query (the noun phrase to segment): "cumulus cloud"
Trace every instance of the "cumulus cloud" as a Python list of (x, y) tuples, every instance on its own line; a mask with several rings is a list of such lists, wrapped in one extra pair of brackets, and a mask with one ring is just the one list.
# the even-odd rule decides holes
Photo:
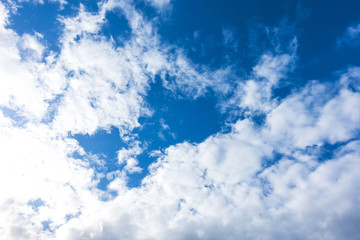
[[(6, 239), (255, 239), (359, 239), (360, 207), (360, 177), (357, 171), (360, 167), (360, 144), (357, 138), (360, 128), (360, 110), (357, 106), (360, 101), (360, 69), (355, 67), (349, 68), (332, 83), (311, 82), (280, 100), (274, 99), (272, 92), (293, 68), (296, 61), (295, 49), (282, 53), (263, 53), (247, 77), (238, 77), (235, 86), (225, 80), (236, 76), (229, 67), (213, 70), (193, 64), (177, 47), (163, 45), (153, 26), (147, 22), (129, 1), (109, 1), (102, 4), (98, 13), (88, 13), (82, 6), (76, 16), (60, 19), (64, 27), (59, 54), (46, 53), (41, 34), (19, 35), (7, 26), (9, 12), (0, 2), (0, 76), (0, 139), (1, 153), (0, 184), (2, 191), (0, 199), (0, 237)], [(248, 115), (232, 124), (229, 131), (215, 134), (198, 144), (183, 142), (156, 153), (157, 161), (150, 166), (149, 174), (138, 188), (127, 188), (127, 174), (141, 171), (136, 158), (144, 149), (135, 136), (129, 137), (133, 129), (139, 126), (138, 117), (150, 115), (151, 111), (145, 102), (144, 97), (156, 75), (160, 75), (165, 88), (191, 98), (202, 96), (210, 89), (231, 97), (221, 104), (247, 111)], [(97, 166), (101, 164), (101, 156), (91, 157), (70, 134), (93, 134), (100, 130), (110, 130), (112, 126), (119, 128), (123, 139), (129, 142), (129, 146), (118, 150), (118, 160), (124, 171), (113, 172), (106, 192), (96, 188), (99, 181)], [(107, 11), (122, 10), (131, 28), (131, 37), (120, 47), (100, 33)], [(265, 115), (264, 124), (259, 126), (252, 122), (251, 115), (259, 112)], [(335, 152), (330, 156), (322, 156), (323, 146), (331, 144)], [(169, 127), (161, 120), (163, 130)], [(112, 192), (116, 192), (115, 196), (106, 198)]]
[(333, 94), (334, 84), (320, 84), (317, 82), (310, 83), (299, 92), (293, 94), (287, 98), (275, 109), (267, 116), (267, 130), (272, 138), (285, 146), (289, 146), (293, 144), (293, 147), (303, 148), (307, 146), (318, 145), (328, 142), (332, 144), (354, 138), (358, 132), (358, 124), (360, 120), (360, 113), (357, 109), (356, 105), (358, 104), (360, 96), (358, 90), (354, 92), (353, 88), (349, 88), (352, 82), (357, 82), (359, 78), (348, 78), (351, 76), (357, 76), (359, 68), (351, 69), (343, 75), (342, 79), (352, 79), (341, 86), (337, 93)]
[[(359, 92), (353, 92), (349, 95), (342, 93), (350, 90), (344, 85), (339, 86), (339, 93), (324, 100), (318, 97), (320, 89), (324, 90), (327, 86), (317, 83), (309, 93), (310, 85), (300, 92), (291, 95), (269, 113), (268, 125), (261, 129), (257, 128), (248, 120), (240, 120), (233, 125), (230, 133), (213, 135), (200, 144), (182, 143), (168, 148), (150, 168), (150, 175), (143, 180), (143, 185), (136, 189), (125, 189), (122, 181), (114, 182), (110, 185), (119, 192), (119, 197), (108, 203), (101, 210), (101, 216), (91, 213), (91, 209), (59, 230), (59, 234), (66, 239), (80, 239), (90, 237), (97, 239), (133, 238), (138, 239), (221, 239), (225, 237), (229, 239), (336, 239), (340, 238), (357, 239), (359, 232), (355, 229), (360, 220), (357, 214), (359, 210), (359, 177), (357, 172), (360, 162), (359, 142), (349, 133), (359, 130), (358, 124), (351, 124), (345, 128), (323, 130), (323, 125), (317, 122), (328, 121), (328, 124), (342, 124), (341, 121), (334, 123), (332, 118), (322, 117), (323, 115), (340, 116), (347, 112), (342, 108), (333, 107), (333, 101), (339, 106), (346, 106), (351, 102), (351, 98), (360, 96)], [(275, 113), (285, 119), (290, 114), (282, 111), (284, 104), (294, 109), (301, 109), (292, 101), (296, 100), (300, 104), (313, 105), (317, 110), (310, 113), (297, 112), (297, 118), (301, 121), (305, 114), (310, 114), (311, 124), (289, 125), (279, 122), (285, 132), (289, 132), (290, 139), (277, 142), (272, 139), (284, 136), (280, 133), (272, 131), (272, 119)], [(348, 143), (336, 149), (334, 156), (323, 161), (319, 153), (306, 151), (307, 147), (317, 144), (316, 148), (327, 142), (334, 143), (348, 141)], [(306, 135), (309, 125), (318, 136), (315, 141)], [(274, 153), (279, 153), (283, 156), (276, 160)], [(353, 108), (353, 115), (357, 116), (359, 111)], [(292, 131), (300, 133), (292, 138)], [(348, 120), (359, 123), (359, 118)], [(343, 132), (340, 138), (331, 136), (338, 136), (339, 131)]]
[[(150, 168), (150, 175), (143, 180), (143, 185), (137, 189), (125, 189), (122, 181), (114, 181), (110, 186), (119, 192), (119, 197), (104, 205), (98, 203), (97, 208), (102, 210), (100, 215), (87, 208), (82, 215), (60, 228), (58, 234), (65, 239), (80, 239), (84, 238), (105, 239), (130, 238), (141, 239), (166, 239), (170, 238), (181, 239), (222, 239), (225, 235), (227, 239), (276, 239), (283, 238), (336, 239), (344, 237), (355, 240), (359, 235), (356, 227), (360, 220), (357, 216), (359, 201), (358, 175), (356, 170), (359, 166), (359, 141), (351, 141), (351, 135), (338, 140), (350, 142), (338, 148), (334, 156), (323, 162), (319, 161), (320, 155), (304, 151), (307, 145), (297, 146), (297, 139), (291, 139), (292, 153), (283, 150), (282, 143), (275, 144), (271, 139), (276, 134), (258, 129), (248, 120), (241, 120), (234, 124), (231, 133), (214, 135), (199, 144), (182, 143), (168, 148)], [(340, 97), (335, 96), (319, 105), (320, 112), (329, 111), (327, 105)], [(300, 95), (295, 94), (282, 102), (285, 104)], [(274, 157), (274, 152), (280, 152), (284, 156), (277, 160)], [(330, 110), (333, 114), (337, 114), (337, 108)], [(308, 126), (300, 126), (304, 131)], [(353, 126), (353, 130), (358, 130), (358, 126)], [(292, 130), (285, 125), (284, 129)], [(326, 142), (325, 137), (320, 144)], [(267, 164), (276, 160), (275, 164)]]

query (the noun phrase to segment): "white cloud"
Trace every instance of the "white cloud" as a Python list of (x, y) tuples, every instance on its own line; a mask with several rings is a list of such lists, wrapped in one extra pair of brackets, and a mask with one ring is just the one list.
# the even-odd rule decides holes
[(28, 58), (39, 61), (43, 58), (43, 55), (45, 48), (40, 42), (43, 37), (41, 34), (37, 33), (36, 32), (35, 36), (31, 36), (27, 34), (23, 35), (20, 43), (21, 49), (22, 58)]
[(139, 161), (135, 158), (143, 152), (144, 148), (141, 147), (139, 141), (133, 140), (128, 148), (122, 148), (117, 152), (118, 156), (118, 160), (119, 164), (125, 164), (124, 169), (126, 171), (130, 173), (132, 173), (141, 172), (142, 170), (143, 169), (138, 166)]
[(0, 23), (1, 29), (3, 29), (7, 23), (9, 15), (9, 12), (3, 4), (0, 4)]
[[(61, 20), (65, 26), (65, 33), (62, 40), (63, 46), (58, 60), (72, 76), (68, 78), (67, 90), (59, 104), (59, 108), (53, 124), (55, 128), (76, 133), (93, 133), (98, 129), (108, 129), (112, 126), (118, 127), (123, 135), (139, 125), (137, 121), (138, 116), (151, 114), (143, 105), (142, 97), (148, 87), (148, 81), (147, 70), (139, 59), (140, 55), (144, 54), (142, 36), (137, 37), (134, 33), (134, 38), (127, 42), (123, 48), (116, 47), (114, 42), (101, 37), (95, 37), (104, 22), (104, 12), (97, 14), (88, 14), (82, 7), (78, 16), (74, 18)], [(156, 71), (153, 66), (149, 71)], [(137, 13), (128, 13), (132, 16)], [(135, 22), (133, 27), (138, 27)]]
[(289, 53), (279, 54), (264, 53), (260, 58), (257, 63), (253, 68), (253, 70), (248, 79), (239, 79), (235, 91), (233, 91), (231, 98), (225, 100), (222, 104), (222, 108), (226, 109), (236, 107), (241, 109), (248, 115), (258, 112), (263, 113), (267, 113), (277, 106), (277, 101), (273, 95), (273, 90), (278, 87), (280, 80), (286, 77), (288, 73), (292, 70), (296, 57), (294, 51)]
[[(40, 35), (19, 35), (6, 27), (7, 11), (0, 2), (0, 49), (3, 55), (0, 61), (0, 147), (0, 189), (0, 239), (238, 239), (358, 239), (360, 182), (360, 142), (352, 139), (358, 135), (360, 119), (359, 68), (352, 68), (340, 76), (340, 80), (331, 84), (311, 83), (278, 102), (272, 98), (272, 91), (292, 68), (295, 58), (294, 53), (273, 54), (265, 53), (255, 66), (248, 80), (240, 82), (235, 91), (224, 79), (234, 76), (230, 67), (214, 71), (192, 64), (180, 50), (173, 52), (174, 46), (163, 46), (150, 23), (146, 22), (131, 4), (125, 1), (110, 1), (102, 5), (98, 14), (87, 13), (83, 7), (76, 17), (62, 19), (64, 31), (61, 41), (61, 50), (58, 55), (45, 55)], [(199, 144), (181, 143), (155, 153), (159, 158), (150, 168), (150, 173), (139, 188), (129, 189), (126, 185), (127, 173), (140, 172), (136, 157), (144, 150), (136, 139), (129, 136), (130, 148), (119, 149), (118, 158), (125, 171), (113, 173), (107, 192), (97, 189), (98, 180), (96, 170), (93, 166), (98, 160), (93, 161), (68, 133), (94, 133), (102, 128), (108, 130), (113, 126), (120, 128), (122, 134), (130, 134), (132, 129), (139, 125), (138, 118), (151, 112), (145, 107), (143, 97), (149, 88), (148, 84), (157, 73), (162, 73), (165, 87), (195, 98), (205, 94), (209, 87), (222, 94), (235, 92), (229, 104), (266, 114), (266, 124), (257, 127), (248, 119), (238, 120), (229, 132), (215, 134)], [(133, 28), (131, 38), (120, 48), (114, 42), (98, 34), (105, 20), (104, 13), (115, 8), (121, 8)], [(324, 160), (319, 152), (325, 143), (342, 144), (330, 158)], [(21, 126), (5, 112), (5, 107), (28, 120)], [(117, 193), (108, 201), (102, 201), (112, 191)], [(86, 161), (72, 157), (77, 151)], [(164, 130), (169, 127), (164, 122), (160, 122)], [(314, 152), (309, 152), (308, 147), (314, 148)], [(281, 156), (278, 160), (274, 153)]]
[[(92, 179), (93, 171), (86, 166), (81, 160), (69, 157), (75, 150), (79, 149), (77, 142), (72, 139), (64, 138), (60, 138), (50, 129), (44, 125), (27, 125), (27, 129), (14, 127), (7, 122), (2, 122), (0, 129), (0, 145), (2, 146), (1, 157), (1, 179), (0, 183), (2, 191), (0, 200), (1, 224), (0, 237), (6, 239), (47, 239), (47, 233), (42, 231), (42, 222), (50, 220), (52, 229), (65, 223), (67, 215), (76, 215), (81, 209), (82, 202), (87, 195), (94, 195), (87, 191), (93, 187), (95, 183)], [(40, 199), (45, 203), (37, 209), (33, 208), (27, 203)], [(24, 237), (19, 237), (20, 233)]]
[[(142, 187), (135, 189), (126, 189), (122, 180), (114, 181), (110, 187), (118, 190), (119, 196), (105, 205), (99, 203), (95, 209), (101, 209), (101, 214), (92, 214), (91, 209), (87, 209), (84, 214), (60, 228), (58, 232), (61, 237), (67, 239), (79, 239), (83, 238), (106, 239), (126, 238), (139, 239), (190, 239), (221, 239), (225, 237), (229, 239), (304, 239), (337, 239), (341, 238), (356, 239), (359, 234), (356, 227), (360, 220), (357, 214), (359, 210), (359, 177), (357, 173), (360, 162), (359, 141), (353, 141), (338, 149), (333, 157), (321, 163), (319, 154), (306, 152), (307, 147), (316, 144), (321, 145), (326, 142), (336, 143), (349, 140), (353, 137), (352, 132), (358, 130), (360, 119), (347, 115), (347, 108), (357, 111), (351, 104), (357, 102), (358, 92), (350, 92), (348, 85), (340, 84), (330, 86), (338, 88), (338, 94), (333, 95), (327, 90), (329, 86), (315, 83), (286, 98), (270, 112), (268, 122), (264, 129), (254, 127), (249, 120), (238, 121), (233, 127), (231, 132), (226, 134), (219, 133), (196, 145), (184, 143), (169, 147), (150, 168), (151, 174), (144, 179)], [(271, 121), (276, 114), (279, 119), (284, 119), (286, 123), (278, 122), (279, 127), (289, 134), (272, 131)], [(325, 119), (332, 123), (334, 116), (347, 116), (349, 122), (345, 123), (343, 119), (336, 119), (335, 127), (330, 128), (319, 123)], [(351, 69), (341, 77), (342, 81), (358, 76)], [(267, 168), (269, 162), (274, 161), (273, 150), (285, 155)], [(309, 126), (316, 136), (315, 140), (306, 136)], [(306, 114), (310, 114), (308, 122), (303, 120)], [(297, 119), (300, 124), (287, 125)], [(342, 128), (342, 123), (349, 128)], [(295, 115), (291, 120), (285, 120)], [(294, 113), (289, 113), (290, 108)], [(357, 112), (352, 113), (357, 117)]]
[[(126, 131), (138, 125), (137, 118), (140, 114), (142, 99), (148, 80), (137, 62), (128, 60), (134, 57), (125, 49), (116, 49), (111, 41), (101, 40), (90, 36), (98, 31), (103, 19), (102, 15), (90, 15), (82, 9), (77, 17), (62, 20), (64, 24), (64, 34), (62, 40), (62, 50), (58, 56), (50, 54), (44, 57), (44, 48), (41, 36), (37, 34), (20, 36), (6, 26), (8, 12), (1, 3), (0, 46), (2, 56), (0, 64), (1, 83), (1, 96), (0, 100), (1, 112), (0, 140), (1, 148), (1, 184), (2, 192), (0, 200), (1, 221), (0, 238), (9, 239), (47, 239), (52, 238), (50, 230), (54, 231), (72, 218), (76, 218), (81, 213), (83, 208), (90, 208), (93, 203), (100, 202), (103, 193), (95, 188), (98, 182), (94, 170), (90, 167), (93, 163), (72, 158), (74, 151), (85, 154), (76, 141), (66, 136), (67, 132), (78, 133), (92, 133), (99, 129), (107, 129), (111, 126), (118, 126)], [(27, 119), (25, 124), (21, 126), (7, 116), (6, 108)], [(139, 170), (132, 160), (127, 170), (131, 172)], [(39, 201), (44, 204), (34, 207), (28, 204), (34, 201)], [(49, 229), (44, 229), (44, 222), (48, 222)], [(43, 124), (44, 119), (48, 124)], [(147, 110), (141, 112), (147, 114)]]
[[(325, 85), (314, 82), (309, 84), (299, 92), (288, 97), (275, 109), (267, 116), (267, 127), (266, 132), (273, 141), (287, 147), (298, 147), (303, 148), (307, 146), (318, 145), (328, 142), (332, 144), (348, 140), (356, 137), (359, 129), (358, 123), (360, 122), (360, 110), (356, 107), (360, 100), (360, 95), (358, 91), (355, 92), (347, 87), (347, 85), (341, 87), (338, 93), (333, 97), (334, 84)], [(358, 71), (351, 69), (350, 72), (355, 78), (351, 81), (355, 83), (359, 80), (357, 75)], [(344, 75), (349, 77), (349, 72)]]
[(273, 150), (280, 150), (272, 147), (252, 125), (248, 120), (237, 122), (230, 134), (218, 134), (197, 145), (184, 143), (168, 148), (163, 156), (151, 168), (151, 173), (144, 181), (142, 188), (128, 190), (123, 188), (123, 182), (119, 181), (117, 185), (111, 186), (119, 191), (119, 197), (105, 204), (99, 203), (90, 209), (85, 209), (82, 215), (60, 228), (57, 234), (62, 239), (80, 239), (84, 238), (103, 239), (131, 238), (136, 239), (192, 239), (221, 239), (225, 237), (229, 239), (294, 239), (298, 238), (319, 239), (337, 239), (341, 238), (354, 239), (358, 237), (357, 225), (360, 219), (356, 216), (359, 210), (359, 177), (357, 173), (360, 162), (359, 144), (356, 140), (339, 149), (334, 158), (320, 164), (316, 155), (295, 154), (295, 159), (282, 158), (276, 164), (264, 169), (262, 164), (271, 159)]

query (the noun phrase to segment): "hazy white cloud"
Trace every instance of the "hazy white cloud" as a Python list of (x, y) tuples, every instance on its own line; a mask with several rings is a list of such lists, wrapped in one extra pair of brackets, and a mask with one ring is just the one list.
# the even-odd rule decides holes
[(19, 8), (21, 8), (23, 3), (29, 3), (37, 5), (41, 5), (49, 3), (57, 3), (59, 7), (60, 11), (61, 10), (65, 7), (64, 6), (68, 4), (69, 3), (65, 0), (7, 0), (3, 2), (7, 4), (8, 4), (9, 8), (12, 12), (16, 12)]
[(338, 41), (338, 46), (344, 45), (345, 44), (350, 46), (357, 47), (360, 45), (360, 23), (349, 26), (348, 28), (347, 28), (344, 34)]
[(357, 38), (360, 32), (360, 25), (358, 25), (360, 24), (348, 27), (347, 32), (351, 37), (356, 38)]
[(7, 23), (8, 22), (9, 12), (3, 4), (0, 4), (0, 24), (2, 31), (3, 29)]
[(163, 8), (168, 8), (171, 2), (171, 0), (145, 0), (149, 3), (154, 7), (160, 10), (165, 9)]

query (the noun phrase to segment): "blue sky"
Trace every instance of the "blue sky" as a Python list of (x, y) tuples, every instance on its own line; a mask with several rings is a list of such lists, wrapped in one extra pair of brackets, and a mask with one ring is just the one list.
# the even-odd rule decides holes
[(274, 1), (156, 0), (78, 0), (8, 0), (0, 2), (0, 156), (1, 162), (0, 239), (282, 239), (359, 239), (360, 207), (360, 58), (360, 3), (354, 0), (336, 1), (278, 0)]

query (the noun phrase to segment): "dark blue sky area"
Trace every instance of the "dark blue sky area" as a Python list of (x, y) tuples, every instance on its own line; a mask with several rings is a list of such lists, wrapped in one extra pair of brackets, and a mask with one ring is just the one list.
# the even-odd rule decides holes
[[(238, 63), (239, 67), (250, 68), (260, 52), (268, 51), (271, 46), (264, 32), (264, 27), (278, 27), (280, 40), (288, 40), (296, 36), (298, 38), (299, 74), (303, 80), (327, 77), (332, 72), (350, 65), (356, 65), (360, 64), (359, 49), (352, 49), (345, 46), (340, 51), (337, 47), (337, 41), (349, 25), (359, 22), (360, 1), (347, 0), (343, 1), (313, 1), (307, 0), (301, 1), (287, 0), (265, 1), (258, 0), (252, 1), (233, 1), (229, 0), (221, 1), (211, 0), (207, 1), (203, 0), (197, 1), (186, 0), (182, 1), (175, 1), (172, 14), (160, 27), (160, 31), (165, 40), (174, 43), (179, 43), (188, 48), (189, 55), (193, 60), (217, 66), (224, 64), (223, 54), (227, 53), (231, 58), (231, 63)], [(239, 41), (237, 52), (227, 52), (222, 43), (222, 28), (228, 28), (233, 31), (237, 41)], [(198, 42), (192, 38), (197, 30), (199, 37)], [(206, 49), (201, 49), (201, 44)], [(282, 41), (281, 45), (288, 41)], [(203, 54), (198, 55), (201, 50)]]

